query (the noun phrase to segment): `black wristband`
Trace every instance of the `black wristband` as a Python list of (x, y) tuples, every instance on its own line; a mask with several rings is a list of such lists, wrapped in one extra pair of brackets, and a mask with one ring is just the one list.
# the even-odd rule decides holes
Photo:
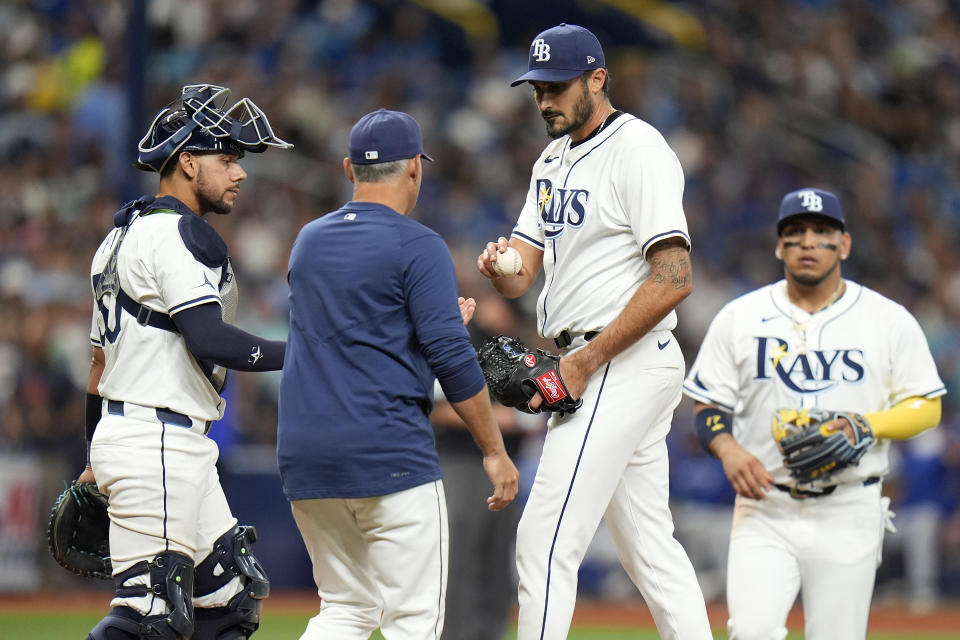
[(101, 417), (102, 411), (102, 400), (101, 396), (87, 392), (86, 396), (85, 407), (85, 435), (87, 442), (91, 441), (97, 425)]
[(713, 439), (722, 433), (727, 433), (732, 435), (731, 423), (732, 423), (731, 415), (715, 407), (707, 407), (695, 414), (693, 420), (696, 433), (701, 444), (706, 451), (712, 455), (714, 455), (710, 448), (710, 444)]

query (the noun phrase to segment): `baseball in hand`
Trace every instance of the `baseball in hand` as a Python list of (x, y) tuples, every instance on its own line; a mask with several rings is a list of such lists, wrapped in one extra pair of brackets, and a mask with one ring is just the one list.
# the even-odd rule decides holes
[(521, 269), (522, 265), (522, 261), (520, 253), (512, 247), (508, 247), (504, 253), (497, 252), (496, 260), (493, 265), (493, 269), (499, 276), (515, 276)]

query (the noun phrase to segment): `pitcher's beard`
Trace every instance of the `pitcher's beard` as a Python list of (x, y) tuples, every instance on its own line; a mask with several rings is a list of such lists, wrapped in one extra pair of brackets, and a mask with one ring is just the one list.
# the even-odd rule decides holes
[(554, 125), (549, 122), (546, 123), (546, 130), (549, 137), (556, 139), (575, 131), (582, 127), (590, 118), (594, 110), (594, 104), (584, 84), (582, 94), (575, 105), (572, 117), (566, 126), (558, 125)]

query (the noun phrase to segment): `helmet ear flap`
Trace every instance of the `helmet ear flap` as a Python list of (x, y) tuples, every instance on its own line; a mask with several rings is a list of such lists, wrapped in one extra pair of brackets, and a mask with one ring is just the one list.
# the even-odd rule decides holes
[(161, 174), (169, 161), (184, 144), (189, 140), (197, 125), (189, 118), (183, 109), (173, 110), (168, 107), (159, 113), (138, 146), (138, 159), (134, 166), (145, 171), (154, 171)]

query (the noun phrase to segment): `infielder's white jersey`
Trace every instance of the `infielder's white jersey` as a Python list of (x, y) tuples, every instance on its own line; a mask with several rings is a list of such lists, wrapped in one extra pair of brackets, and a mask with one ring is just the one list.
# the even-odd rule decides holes
[[(141, 324), (121, 307), (115, 295), (107, 293), (97, 301), (95, 285), (91, 343), (103, 348), (106, 364), (97, 389), (102, 397), (153, 407), (165, 408), (203, 420), (216, 420), (222, 418), (225, 402), (218, 394), (189, 350), (181, 334)], [(221, 303), (219, 289), (222, 267), (210, 268), (198, 261), (185, 245), (178, 229), (180, 214), (157, 211), (134, 219), (122, 240), (117, 256), (116, 266), (120, 287), (135, 301), (153, 310), (168, 314), (209, 302)], [(123, 230), (116, 227), (102, 242), (92, 261), (91, 274), (92, 281), (104, 271)]]
[[(776, 483), (793, 484), (771, 432), (772, 421), (777, 409), (802, 407), (852, 411), (863, 414), (885, 410), (914, 395), (933, 399), (946, 393), (922, 330), (913, 316), (901, 305), (862, 285), (846, 280), (846, 291), (835, 303), (812, 315), (789, 302), (785, 279), (734, 299), (717, 314), (710, 326), (684, 384), (684, 393), (696, 401), (715, 404), (733, 415), (732, 435), (745, 449), (758, 458), (772, 474)], [(882, 439), (870, 448), (859, 464), (833, 476), (821, 484), (847, 483), (887, 473), (889, 440)]]
[[(538, 301), (538, 332), (545, 337), (556, 337), (565, 329), (576, 335), (605, 328), (619, 313), (650, 272), (650, 266), (644, 259), (647, 250), (658, 241), (678, 235), (690, 244), (682, 203), (684, 180), (679, 160), (656, 128), (625, 112), (606, 124), (598, 133), (574, 146), (567, 135), (550, 143), (534, 166), (528, 194), (512, 236), (544, 251), (545, 284)], [(677, 316), (672, 310), (652, 331), (675, 329)]]

